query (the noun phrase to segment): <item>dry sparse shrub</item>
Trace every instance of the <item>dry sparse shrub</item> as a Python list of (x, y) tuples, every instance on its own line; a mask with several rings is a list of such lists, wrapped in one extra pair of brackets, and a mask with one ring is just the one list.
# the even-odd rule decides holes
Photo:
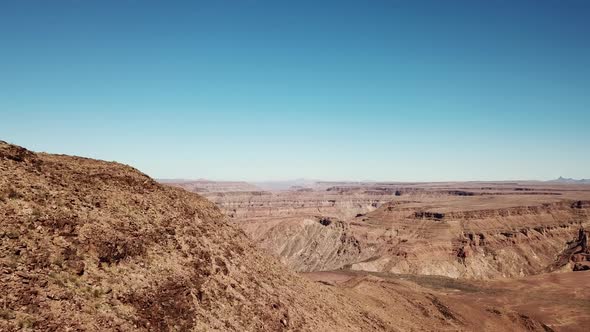
[(111, 240), (107, 239), (101, 241), (97, 246), (96, 252), (98, 253), (99, 263), (113, 264), (117, 264), (127, 257), (133, 257), (141, 255), (146, 251), (141, 241), (132, 239), (115, 238)]
[(8, 200), (14, 200), (23, 198), (23, 195), (18, 191), (12, 187), (6, 187), (1, 190), (0, 191), (0, 201), (5, 202)]
[(126, 302), (134, 306), (138, 312), (140, 317), (136, 324), (149, 330), (156, 331), (188, 331), (194, 326), (196, 317), (195, 318), (194, 298), (192, 293), (193, 285), (188, 282), (171, 278), (150, 289), (141, 292), (133, 293), (126, 299)]

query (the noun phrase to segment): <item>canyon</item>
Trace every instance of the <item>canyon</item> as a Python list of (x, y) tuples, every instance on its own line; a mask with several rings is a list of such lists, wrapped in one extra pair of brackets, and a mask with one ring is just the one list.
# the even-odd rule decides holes
[[(425, 331), (434, 329), (444, 331), (502, 330), (523, 331), (547, 331), (552, 329), (538, 319), (495, 305), (466, 305), (444, 292), (414, 283), (392, 281), (384, 277), (364, 275), (341, 285), (328, 281), (314, 280), (295, 272), (262, 250), (213, 203), (201, 196), (183, 189), (162, 185), (130, 166), (80, 157), (39, 153), (0, 141), (0, 327), (0, 331)], [(322, 227), (336, 227), (330, 218), (317, 223)], [(336, 211), (329, 201), (327, 211)]]
[(451, 278), (488, 279), (503, 277), (521, 277), (559, 270), (583, 269), (588, 263), (587, 231), (590, 227), (590, 186), (581, 184), (566, 184), (535, 182), (402, 183), (337, 183), (319, 182), (307, 188), (297, 187), (279, 191), (242, 191), (222, 190), (202, 194), (218, 205), (234, 223), (240, 227), (263, 248), (274, 254), (296, 271), (306, 272), (342, 269), (409, 274), (446, 276)]
[(80, 157), (37, 153), (0, 140), (0, 331), (9, 331), (405, 331), (581, 331), (588, 325), (588, 231), (588, 190), (585, 186), (499, 183), (413, 184), (387, 183), (339, 183), (315, 182), (310, 185), (270, 191), (243, 182), (167, 181), (163, 185), (130, 166)]
[[(541, 319), (551, 312), (550, 327), (559, 331), (580, 331), (589, 325), (586, 313), (590, 307), (590, 296), (584, 295), (590, 271), (590, 252), (588, 241), (590, 226), (590, 185), (578, 183), (520, 181), (504, 182), (397, 183), (393, 182), (320, 182), (278, 190), (233, 191), (229, 188), (202, 194), (220, 207), (233, 223), (239, 227), (262, 248), (292, 269), (315, 280), (346, 287), (366, 282), (366, 277), (408, 282), (417, 278), (448, 278), (467, 285), (477, 291), (446, 290), (451, 297), (466, 302), (484, 302), (507, 307), (511, 301), (522, 303), (517, 309), (526, 311), (529, 316)], [(541, 295), (531, 301), (524, 285), (535, 284)], [(441, 289), (430, 284), (421, 285), (432, 291)], [(524, 305), (538, 302), (538, 298), (547, 298), (541, 305)], [(500, 293), (493, 291), (493, 285), (502, 285)], [(556, 301), (564, 297), (571, 301)]]

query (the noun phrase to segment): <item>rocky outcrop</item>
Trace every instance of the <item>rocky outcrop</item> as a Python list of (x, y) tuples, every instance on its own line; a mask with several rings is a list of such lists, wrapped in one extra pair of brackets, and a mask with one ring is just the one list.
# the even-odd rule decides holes
[(552, 271), (562, 269), (565, 267), (571, 267), (575, 271), (582, 271), (590, 269), (590, 250), (589, 243), (590, 231), (580, 228), (578, 232), (577, 237), (568, 242), (565, 249), (561, 252), (554, 263), (547, 270)]

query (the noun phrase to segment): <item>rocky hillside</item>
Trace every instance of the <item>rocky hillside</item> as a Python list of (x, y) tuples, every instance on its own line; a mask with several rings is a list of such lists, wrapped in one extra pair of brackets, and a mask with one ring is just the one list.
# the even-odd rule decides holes
[(301, 280), (278, 263), (261, 255), (239, 230), (226, 224), (219, 210), (205, 199), (180, 189), (164, 187), (131, 167), (83, 158), (33, 153), (16, 146), (0, 143), (1, 233), (1, 275), (0, 291), (3, 295), (1, 330), (15, 330), (26, 326), (40, 331), (70, 328), (85, 330), (239, 330), (326, 329), (334, 326), (376, 329), (382, 323), (365, 312), (350, 312), (326, 309), (323, 303), (342, 303), (338, 295)]
[[(77, 157), (36, 153), (0, 141), (0, 294), (0, 331), (64, 331), (270, 331), (293, 330), (349, 331), (442, 330), (473, 330), (479, 322), (470, 315), (456, 314), (461, 308), (445, 304), (442, 295), (426, 294), (418, 290), (411, 294), (397, 294), (400, 301), (423, 301), (420, 311), (407, 304), (394, 312), (384, 310), (382, 305), (361, 294), (352, 296), (338, 288), (308, 281), (294, 274), (275, 260), (260, 253), (240, 230), (228, 224), (218, 209), (211, 203), (197, 195), (177, 188), (165, 187), (129, 166)], [(483, 313), (489, 330), (543, 330), (544, 326), (536, 321), (500, 319), (481, 308), (471, 309)]]

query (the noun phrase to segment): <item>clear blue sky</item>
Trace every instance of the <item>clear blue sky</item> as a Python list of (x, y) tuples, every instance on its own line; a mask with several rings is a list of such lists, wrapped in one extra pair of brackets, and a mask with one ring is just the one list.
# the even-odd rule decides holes
[(332, 180), (440, 180), (547, 179), (561, 176), (590, 178), (590, 3), (586, 1), (129, 1), (2, 1), (0, 5), (0, 138), (39, 151), (81, 155), (131, 164), (154, 177), (253, 180), (309, 178)]

